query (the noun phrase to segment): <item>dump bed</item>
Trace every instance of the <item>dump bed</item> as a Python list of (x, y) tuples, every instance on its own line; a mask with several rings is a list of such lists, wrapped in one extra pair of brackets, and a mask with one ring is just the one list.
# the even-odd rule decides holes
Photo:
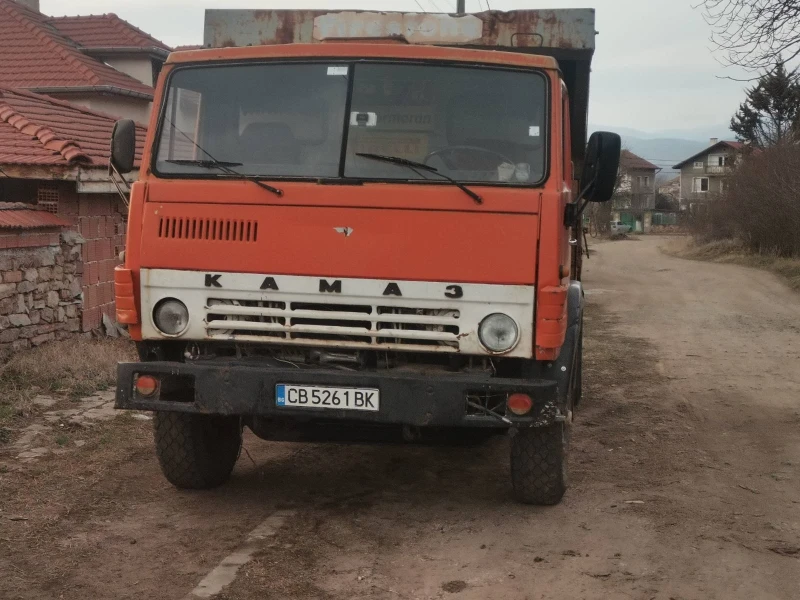
[(587, 130), (590, 67), (595, 45), (595, 9), (525, 10), (506, 12), (494, 11), (463, 15), (424, 13), (306, 10), (206, 10), (204, 46), (210, 48), (298, 43), (319, 43), (348, 39), (394, 39), (411, 44), (453, 46), (547, 55), (557, 59), (570, 93), (571, 103), (571, 124), (574, 161), (580, 162), (584, 154)]

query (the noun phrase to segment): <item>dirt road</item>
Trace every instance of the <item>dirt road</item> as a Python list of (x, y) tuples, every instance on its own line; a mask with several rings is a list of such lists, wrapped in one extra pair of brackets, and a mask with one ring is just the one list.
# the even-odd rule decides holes
[[(584, 403), (574, 426), (570, 490), (561, 505), (550, 509), (518, 506), (509, 500), (507, 441), (499, 438), (476, 448), (447, 448), (269, 444), (250, 437), (230, 485), (209, 493), (179, 493), (163, 481), (151, 448), (149, 424), (126, 416), (93, 427), (82, 447), (25, 464), (6, 453), (0, 456), (0, 599), (186, 598), (222, 560), (238, 548), (253, 558), (216, 598), (229, 599), (556, 599), (800, 599), (800, 300), (771, 275), (739, 267), (684, 261), (661, 254), (662, 238), (602, 243), (587, 264), (588, 311)], [(272, 515), (271, 531), (254, 536), (250, 533)]]

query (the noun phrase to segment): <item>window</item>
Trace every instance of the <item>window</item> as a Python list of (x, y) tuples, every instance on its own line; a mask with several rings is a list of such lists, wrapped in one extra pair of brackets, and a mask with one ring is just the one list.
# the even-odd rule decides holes
[(176, 70), (170, 79), (166, 103), (162, 113), (155, 168), (160, 176), (176, 175), (211, 178), (230, 175), (208, 161), (220, 161), (242, 174), (278, 178), (344, 178), (386, 180), (443, 180), (435, 174), (364, 158), (359, 153), (381, 154), (424, 162), (455, 179), (466, 182), (496, 182), (520, 185), (535, 184), (544, 179), (546, 160), (546, 79), (536, 71), (412, 64), (328, 61), (308, 63), (268, 63), (211, 67), (189, 67)]
[(372, 179), (441, 179), (424, 173), (419, 174), (405, 167), (375, 161), (358, 156), (359, 152), (397, 156), (428, 164), (455, 179), (467, 182), (502, 182), (521, 184), (543, 180), (545, 167), (544, 118), (546, 103), (544, 78), (535, 73), (455, 67), (376, 63), (355, 65), (351, 115), (368, 115), (367, 121), (350, 118), (344, 172), (345, 177)]
[(693, 183), (692, 192), (699, 193), (708, 192), (709, 188), (709, 179), (705, 177), (700, 178), (694, 178)]
[(697, 161), (695, 162), (694, 163), (694, 169), (700, 169), (704, 168), (704, 163), (701, 161)]
[(215, 160), (227, 163), (243, 174), (300, 177), (333, 177), (338, 176), (347, 89), (347, 66), (342, 76), (322, 65), (278, 65), (270, 65), (191, 68), (177, 71), (172, 78), (162, 124), (156, 164), (158, 173), (219, 176), (221, 171), (208, 166), (188, 164), (184, 161)]
[(644, 179), (644, 185), (645, 187), (649, 187), (650, 183), (650, 179), (649, 176), (645, 176)]

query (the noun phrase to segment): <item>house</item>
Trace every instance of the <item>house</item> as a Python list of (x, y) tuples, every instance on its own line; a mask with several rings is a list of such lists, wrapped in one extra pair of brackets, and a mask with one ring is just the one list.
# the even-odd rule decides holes
[[(658, 186), (658, 191), (657, 204), (658, 202), (658, 197), (662, 197), (664, 202), (668, 204), (677, 206), (680, 200), (681, 180), (680, 174), (665, 181)], [(657, 206), (657, 208), (663, 208), (658, 206)]]
[(114, 15), (51, 18), (39, 12), (39, 0), (0, 0), (0, 85), (6, 88), (22, 89), (49, 96), (120, 117), (132, 118), (138, 122), (147, 122), (152, 106), (155, 79), (170, 51), (167, 46)]
[(732, 172), (733, 167), (745, 148), (744, 143), (732, 141), (721, 141), (716, 138), (711, 138), (709, 147), (682, 161), (672, 168), (680, 170), (680, 195), (681, 209), (693, 212), (700, 210), (709, 201), (720, 197), (725, 191), (726, 181)]
[[(125, 243), (127, 209), (107, 175), (111, 132), (117, 118), (30, 91), (0, 87), (0, 279), (0, 354), (37, 344), (74, 332), (88, 332), (100, 327), (104, 316), (114, 319), (113, 272)], [(140, 126), (137, 130), (139, 158), (146, 131)]]
[(619, 183), (612, 201), (612, 220), (621, 221), (631, 226), (632, 231), (645, 233), (649, 231), (652, 221), (652, 214), (656, 207), (656, 174), (661, 170), (657, 166), (627, 150), (622, 150), (620, 157), (620, 164)]

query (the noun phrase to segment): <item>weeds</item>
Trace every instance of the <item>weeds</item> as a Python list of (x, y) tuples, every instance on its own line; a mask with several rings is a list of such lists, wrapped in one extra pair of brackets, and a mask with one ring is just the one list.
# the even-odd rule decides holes
[(683, 258), (739, 265), (767, 270), (784, 278), (792, 290), (800, 291), (800, 258), (786, 258), (770, 252), (754, 253), (742, 242), (733, 239), (723, 239), (704, 243), (696, 241), (676, 240), (662, 248), (667, 254)]
[(31, 402), (37, 395), (46, 394), (68, 398), (79, 398), (114, 385), (116, 378), (116, 367), (118, 362), (136, 359), (132, 343), (126, 340), (93, 340), (80, 338), (51, 343), (38, 348), (13, 354), (0, 368), (0, 427), (18, 415), (28, 415), (31, 411)]

